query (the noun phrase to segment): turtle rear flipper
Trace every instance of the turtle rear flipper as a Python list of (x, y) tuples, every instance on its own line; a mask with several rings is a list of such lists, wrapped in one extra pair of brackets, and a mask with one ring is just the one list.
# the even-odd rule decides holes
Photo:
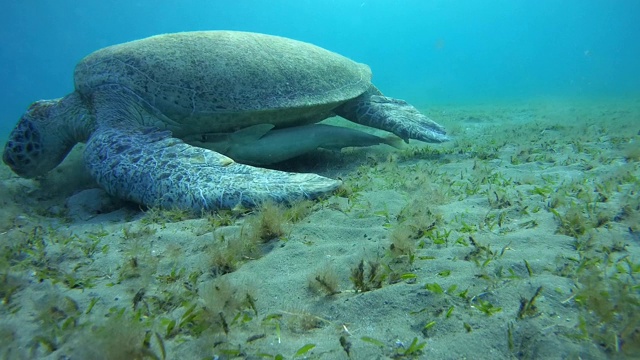
[(394, 133), (406, 142), (410, 139), (414, 139), (426, 142), (437, 143), (443, 142), (449, 140), (443, 127), (421, 113), (414, 107), (403, 100), (396, 99), (382, 96), (378, 90), (372, 86), (372, 89), (338, 107), (335, 112), (336, 114), (354, 122), (384, 130)]
[(268, 200), (280, 202), (289, 202), (304, 198), (311, 199), (333, 192), (342, 182), (313, 174), (300, 174), (253, 167), (237, 163), (225, 156), (213, 151), (188, 145), (163, 131), (151, 132), (140, 129), (103, 127), (97, 130), (88, 141), (84, 154), (85, 161), (91, 173), (97, 181), (109, 194), (148, 206), (202, 210), (222, 208), (232, 208), (237, 205), (254, 206)]

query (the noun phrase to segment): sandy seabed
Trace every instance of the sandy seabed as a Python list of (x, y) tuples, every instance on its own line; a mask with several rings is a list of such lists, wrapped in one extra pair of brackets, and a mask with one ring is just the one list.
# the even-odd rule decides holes
[(447, 128), (454, 140), (437, 146), (413, 142), (400, 150), (385, 146), (333, 152), (322, 151), (282, 166), (287, 170), (313, 172), (344, 180), (344, 187), (332, 197), (287, 208), (270, 203), (250, 212), (223, 212), (193, 215), (178, 211), (144, 209), (112, 199), (96, 187), (83, 169), (78, 149), (59, 167), (39, 181), (19, 179), (4, 164), (0, 168), (0, 298), (0, 358), (5, 359), (350, 359), (579, 359), (634, 358), (640, 351), (640, 101), (612, 100), (572, 102), (548, 100), (516, 104), (436, 107), (424, 111)]

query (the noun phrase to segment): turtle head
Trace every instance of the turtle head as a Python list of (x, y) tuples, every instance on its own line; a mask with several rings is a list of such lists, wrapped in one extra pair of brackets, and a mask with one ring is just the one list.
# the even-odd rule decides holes
[(10, 135), (3, 152), (3, 161), (17, 174), (22, 177), (31, 178), (43, 175), (57, 166), (77, 142), (76, 137), (76, 132), (70, 132), (69, 117), (83, 116), (77, 113), (86, 113), (86, 111), (69, 109), (69, 104), (66, 97), (61, 99), (38, 101), (32, 104), (22, 116)]

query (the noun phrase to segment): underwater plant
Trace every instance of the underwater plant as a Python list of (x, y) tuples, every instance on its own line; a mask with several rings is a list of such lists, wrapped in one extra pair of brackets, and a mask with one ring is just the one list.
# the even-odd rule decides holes
[(265, 242), (282, 237), (286, 234), (285, 225), (287, 221), (285, 206), (271, 201), (266, 201), (258, 207), (254, 215), (247, 219), (247, 223), (246, 227), (248, 236), (260, 241)]
[(361, 260), (357, 266), (352, 268), (350, 279), (356, 292), (365, 292), (381, 288), (387, 276), (383, 271), (381, 264), (375, 261), (368, 261), (366, 265), (364, 260)]
[(112, 314), (103, 324), (93, 326), (87, 331), (83, 331), (71, 347), (72, 358), (84, 359), (107, 360), (116, 360), (129, 359), (133, 360), (156, 359), (164, 359), (164, 356), (159, 356), (158, 353), (164, 354), (164, 345), (159, 335), (155, 334), (156, 343), (155, 350), (151, 344), (151, 332), (146, 330), (144, 325), (137, 319), (129, 317), (123, 313)]
[(327, 265), (322, 267), (312, 275), (309, 278), (308, 284), (310, 289), (317, 293), (323, 293), (330, 296), (340, 293), (338, 276), (335, 270), (329, 265)]
[(633, 161), (637, 162), (640, 161), (640, 141), (636, 140), (637, 141), (632, 141), (628, 143), (625, 147), (623, 151), (625, 159), (630, 162)]
[(640, 263), (634, 263), (627, 259), (614, 267), (615, 271), (613, 276), (608, 276), (607, 271), (594, 267), (584, 274), (580, 280), (581, 287), (573, 300), (585, 311), (578, 326), (580, 332), (604, 348), (607, 353), (631, 355), (640, 353), (640, 294), (637, 290), (639, 286), (632, 276), (640, 273)]
[(209, 260), (208, 265), (209, 271), (216, 276), (223, 275), (235, 271), (243, 263), (248, 260), (260, 258), (262, 255), (259, 238), (253, 235), (248, 235), (243, 228), (239, 234), (226, 236), (222, 234), (213, 233), (213, 242), (206, 247), (206, 255)]

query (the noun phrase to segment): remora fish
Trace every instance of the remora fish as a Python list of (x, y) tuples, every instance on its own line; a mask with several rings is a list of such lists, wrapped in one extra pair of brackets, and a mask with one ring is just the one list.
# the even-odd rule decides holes
[(250, 165), (267, 165), (287, 160), (320, 148), (332, 150), (339, 150), (346, 147), (363, 147), (381, 144), (386, 144), (397, 148), (401, 146), (402, 140), (396, 137), (380, 137), (357, 130), (348, 128), (323, 124), (314, 124), (273, 130), (274, 124), (257, 124), (232, 133), (218, 134), (205, 134), (193, 140), (185, 140), (189, 144), (220, 152), (238, 162)]

